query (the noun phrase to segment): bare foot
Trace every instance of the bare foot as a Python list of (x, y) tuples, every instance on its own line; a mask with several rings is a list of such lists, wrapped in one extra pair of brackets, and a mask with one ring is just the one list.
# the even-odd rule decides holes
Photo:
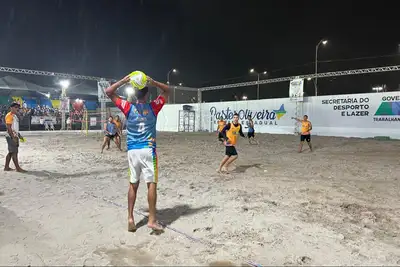
[(107, 149), (106, 147), (106, 150), (110, 150), (109, 146)]
[(136, 232), (137, 229), (133, 219), (129, 219), (128, 222), (128, 232)]
[(5, 166), (4, 171), (13, 171), (15, 170), (9, 167), (6, 168)]
[(20, 169), (16, 169), (16, 171), (21, 173), (25, 173), (28, 171), (21, 169), (23, 168), (18, 168)]
[(160, 234), (164, 232), (164, 228), (158, 224), (156, 223), (151, 223), (153, 224), (148, 223), (148, 228), (150, 228), (154, 233), (159, 234)]

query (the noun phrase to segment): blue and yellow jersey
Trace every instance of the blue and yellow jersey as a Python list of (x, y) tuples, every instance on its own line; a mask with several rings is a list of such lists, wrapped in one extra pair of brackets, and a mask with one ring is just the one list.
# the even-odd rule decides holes
[(116, 102), (117, 107), (125, 114), (126, 118), (127, 140), (127, 150), (146, 148), (156, 148), (156, 129), (157, 117), (162, 108), (165, 103), (165, 98), (161, 95), (150, 103), (142, 103), (138, 102), (134, 104), (122, 99), (118, 99)]

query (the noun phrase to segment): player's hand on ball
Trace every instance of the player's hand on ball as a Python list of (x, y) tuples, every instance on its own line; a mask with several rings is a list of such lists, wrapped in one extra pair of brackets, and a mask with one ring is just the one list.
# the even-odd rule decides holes
[(130, 82), (131, 77), (129, 76), (131, 75), (129, 75), (125, 76), (122, 80), (125, 84), (126, 83)]
[(147, 84), (150, 85), (154, 85), (154, 80), (149, 76), (147, 76)]

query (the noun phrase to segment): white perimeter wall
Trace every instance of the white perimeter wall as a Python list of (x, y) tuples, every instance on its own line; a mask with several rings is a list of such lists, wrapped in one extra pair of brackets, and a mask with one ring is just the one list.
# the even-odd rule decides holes
[[(378, 93), (343, 95), (311, 97), (305, 98), (303, 104), (300, 103), (300, 114), (307, 114), (313, 125), (313, 135), (353, 137), (364, 137), (385, 136), (400, 139), (400, 92), (392, 92), (390, 93)], [(296, 108), (296, 103), (286, 98), (278, 99), (255, 100), (247, 101), (221, 102), (195, 104), (190, 104), (196, 112), (196, 131), (201, 130), (216, 131), (216, 119), (220, 114), (227, 115), (230, 120), (235, 111), (239, 113), (241, 123), (246, 124), (245, 116), (250, 114), (256, 124), (256, 132), (266, 133), (293, 134), (295, 129), (295, 122), (290, 118), (295, 116)], [(157, 130), (177, 132), (179, 123), (179, 110), (182, 110), (182, 104), (164, 106), (158, 117)], [(379, 107), (384, 113), (376, 114)], [(284, 110), (278, 111), (283, 104)], [(279, 119), (278, 113), (282, 114)]]

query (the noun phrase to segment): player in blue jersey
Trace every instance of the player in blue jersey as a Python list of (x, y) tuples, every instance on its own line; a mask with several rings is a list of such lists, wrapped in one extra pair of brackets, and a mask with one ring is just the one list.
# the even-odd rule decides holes
[(259, 141), (255, 140), (255, 134), (254, 121), (253, 121), (251, 116), (249, 115), (247, 119), (248, 119), (247, 126), (248, 130), (247, 137), (248, 135), (249, 144), (258, 144), (258, 142)]
[(110, 148), (110, 141), (113, 140), (120, 149), (121, 151), (120, 145), (118, 142), (118, 140), (116, 138), (118, 129), (114, 121), (112, 116), (109, 116), (107, 123), (104, 124), (104, 132), (105, 134), (103, 144), (101, 149), (101, 153), (103, 153), (105, 147), (108, 146), (107, 149), (108, 151)]
[(147, 184), (148, 192), (149, 215), (148, 222), (148, 227), (157, 232), (163, 231), (163, 227), (158, 224), (156, 220), (156, 209), (158, 173), (158, 161), (156, 151), (156, 128), (157, 116), (165, 103), (169, 94), (169, 87), (162, 83), (155, 81), (148, 77), (148, 85), (158, 87), (162, 92), (157, 98), (149, 103), (147, 103), (148, 91), (148, 86), (136, 92), (137, 103), (131, 103), (126, 100), (121, 99), (116, 93), (117, 89), (130, 81), (130, 76), (126, 77), (112, 85), (106, 89), (106, 94), (124, 114), (126, 117), (127, 141), (127, 150), (129, 166), (129, 180), (128, 203), (128, 231), (135, 232), (136, 228), (133, 215), (133, 211), (141, 174)]

